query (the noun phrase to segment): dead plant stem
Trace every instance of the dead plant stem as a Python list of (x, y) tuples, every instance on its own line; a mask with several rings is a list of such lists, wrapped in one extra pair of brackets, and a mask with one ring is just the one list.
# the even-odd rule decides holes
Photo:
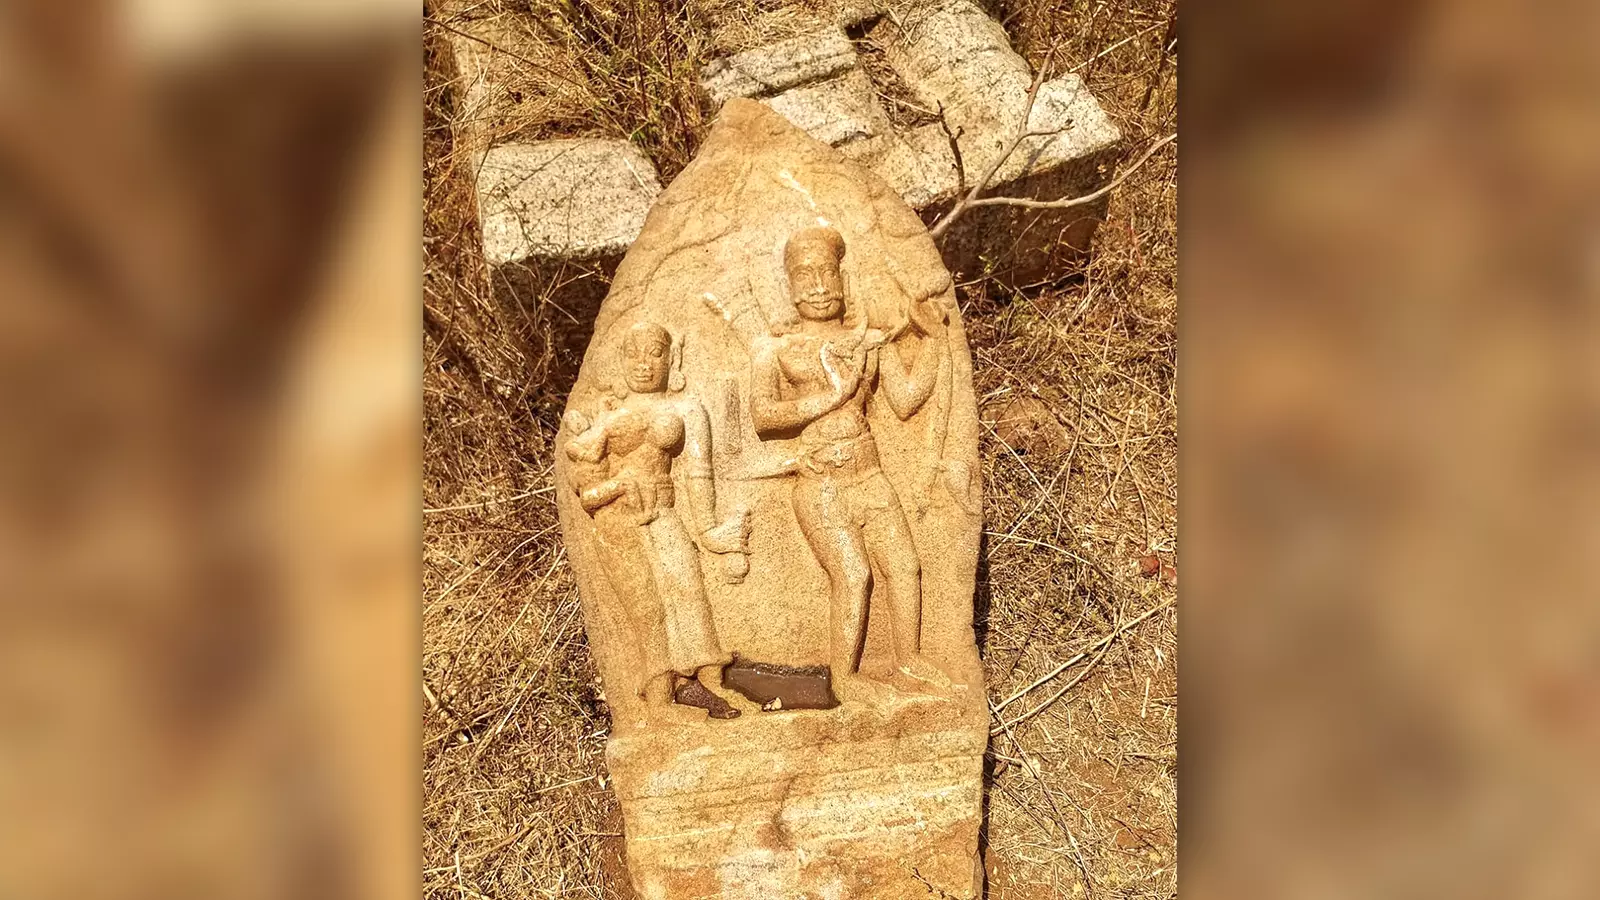
[(1107, 645), (1128, 630), (1177, 602), (1175, 596), (1123, 623), (1082, 651), (1060, 664), (1054, 669), (1027, 686), (1015, 692), (995, 707), (997, 713), (1013, 702), (1053, 679), (1074, 665), (1086, 658), (1089, 653)]

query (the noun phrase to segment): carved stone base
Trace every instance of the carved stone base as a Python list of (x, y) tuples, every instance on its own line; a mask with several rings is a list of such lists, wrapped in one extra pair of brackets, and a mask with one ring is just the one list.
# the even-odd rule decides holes
[(981, 769), (988, 725), (966, 696), (951, 700), (918, 697), (897, 702), (887, 715), (855, 702), (827, 711), (749, 713), (734, 722), (684, 724), (613, 735), (606, 752), (623, 812), (628, 860), (635, 890), (643, 900), (822, 898), (829, 900), (894, 900), (929, 897), (978, 898), (981, 888), (977, 841), (981, 817)]

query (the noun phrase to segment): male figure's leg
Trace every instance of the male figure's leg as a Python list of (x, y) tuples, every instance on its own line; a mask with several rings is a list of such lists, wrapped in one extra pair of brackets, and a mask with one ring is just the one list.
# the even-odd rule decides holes
[(862, 532), (850, 519), (836, 491), (825, 491), (826, 481), (821, 478), (801, 478), (795, 486), (792, 505), (808, 545), (826, 574), (830, 585), (829, 660), (835, 681), (846, 681), (857, 671), (865, 639), (867, 602), (871, 579), (871, 569)]
[(870, 505), (863, 532), (864, 541), (871, 560), (882, 576), (887, 603), (890, 612), (896, 665), (901, 671), (915, 679), (943, 686), (948, 684), (948, 678), (921, 654), (922, 597), (920, 563), (909, 525), (891, 485), (881, 476), (860, 487), (871, 492), (862, 500)]
[(920, 562), (913, 543), (909, 527), (900, 506), (896, 502), (886, 508), (875, 509), (868, 517), (863, 530), (864, 542), (871, 561), (882, 576), (891, 621), (894, 652), (897, 664), (902, 665), (920, 649), (921, 598), (920, 581)]

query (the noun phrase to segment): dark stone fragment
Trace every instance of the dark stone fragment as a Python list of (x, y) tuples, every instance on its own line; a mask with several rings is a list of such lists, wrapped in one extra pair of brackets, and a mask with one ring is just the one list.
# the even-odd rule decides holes
[(715, 719), (730, 719), (739, 717), (740, 712), (725, 700), (709, 690), (697, 680), (689, 680), (678, 687), (674, 693), (674, 699), (676, 703), (707, 710), (709, 717)]
[(723, 673), (723, 685), (762, 705), (766, 710), (817, 709), (830, 709), (840, 705), (831, 687), (831, 671), (827, 665), (793, 666), (753, 661), (737, 655)]

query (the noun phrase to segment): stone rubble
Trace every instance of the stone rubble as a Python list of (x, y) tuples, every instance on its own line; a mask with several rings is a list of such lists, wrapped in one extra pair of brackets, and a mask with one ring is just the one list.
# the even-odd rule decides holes
[[(877, 91), (855, 57), (848, 66), (838, 63), (843, 28), (832, 28), (708, 64), (703, 84), (717, 101), (740, 87), (812, 135), (871, 168), (930, 223), (947, 212), (960, 193), (961, 179), (944, 130), (937, 121), (904, 130), (888, 129)], [(876, 26), (892, 36), (883, 43), (887, 62), (926, 114), (942, 110), (949, 128), (958, 134), (966, 177), (976, 179), (1001, 155), (1014, 136), (1033, 77), (1030, 67), (1011, 47), (1004, 29), (970, 0), (949, 1), (895, 10)], [(1074, 73), (1041, 84), (1029, 121), (1029, 130), (1048, 134), (1024, 140), (993, 178), (986, 195), (1050, 199), (1088, 194), (1108, 183), (1122, 136)], [(965, 279), (989, 274), (1012, 286), (1023, 286), (1063, 274), (1086, 251), (1104, 207), (1104, 202), (1056, 212), (992, 206), (968, 211), (940, 241), (946, 266)], [(789, 74), (762, 85), (727, 77), (734, 70)], [(823, 70), (809, 61), (824, 57), (831, 61), (824, 81), (808, 81), (800, 74)]]
[[(483, 42), (453, 37), (467, 124), (460, 138), (482, 155), (478, 183), (485, 249), (494, 284), (523, 303), (551, 302), (586, 326), (607, 282), (661, 187), (652, 163), (626, 141), (524, 141), (490, 146), (483, 124), (503, 112), (505, 88), (492, 83), (494, 53)], [(961, 184), (947, 136), (937, 121), (897, 129), (884, 110), (883, 87), (874, 83), (846, 27), (859, 34), (863, 23), (848, 21), (708, 63), (701, 84), (716, 107), (735, 97), (755, 98), (813, 136), (877, 173), (930, 225), (951, 208)], [(1004, 29), (970, 0), (936, 0), (850, 14), (875, 20), (886, 61), (927, 119), (940, 108), (959, 139), (966, 176), (974, 180), (1001, 154), (1016, 130), (1032, 77), (1029, 65), (1011, 47)], [(1109, 182), (1121, 147), (1121, 134), (1076, 75), (1069, 73), (1042, 84), (1028, 126), (1047, 135), (1027, 139), (997, 173), (986, 195), (1051, 199), (1088, 194)], [(1040, 211), (998, 205), (969, 210), (939, 242), (946, 266), (962, 281), (987, 275), (1018, 288), (1061, 276), (1080, 262), (1106, 205), (1104, 200), (1078, 208)], [(586, 330), (573, 339), (581, 348)]]

